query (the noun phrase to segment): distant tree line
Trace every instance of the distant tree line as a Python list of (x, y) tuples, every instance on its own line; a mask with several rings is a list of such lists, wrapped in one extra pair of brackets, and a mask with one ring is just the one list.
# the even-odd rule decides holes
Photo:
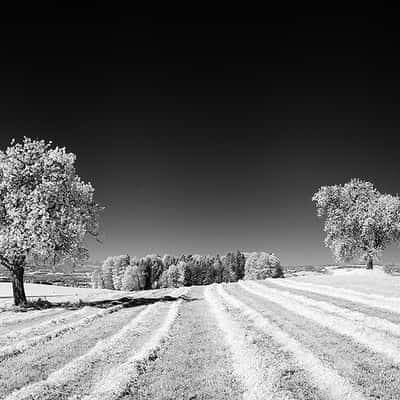
[(132, 257), (124, 255), (109, 257), (105, 260), (101, 268), (95, 270), (92, 275), (92, 287), (97, 288), (130, 291), (198, 285), (208, 285), (214, 283), (235, 282), (241, 279), (262, 279), (268, 277), (279, 277), (283, 276), (282, 270), (279, 259), (275, 255), (262, 252), (252, 253), (246, 258), (242, 251), (230, 252), (224, 256), (183, 255), (179, 257), (168, 255), (161, 256), (157, 255), (148, 255), (142, 258)]

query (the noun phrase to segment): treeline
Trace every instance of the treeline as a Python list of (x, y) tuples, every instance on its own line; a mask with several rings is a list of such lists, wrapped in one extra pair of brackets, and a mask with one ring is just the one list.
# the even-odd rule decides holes
[(125, 255), (109, 257), (105, 260), (101, 268), (94, 271), (92, 275), (92, 287), (128, 291), (199, 285), (208, 285), (214, 283), (235, 282), (241, 279), (263, 279), (267, 277), (279, 277), (283, 276), (279, 260), (275, 255), (262, 252), (258, 253), (251, 253), (247, 258), (240, 251), (230, 252), (224, 256), (183, 255), (179, 258), (168, 255), (161, 256), (157, 255), (148, 255), (142, 258), (132, 257)]

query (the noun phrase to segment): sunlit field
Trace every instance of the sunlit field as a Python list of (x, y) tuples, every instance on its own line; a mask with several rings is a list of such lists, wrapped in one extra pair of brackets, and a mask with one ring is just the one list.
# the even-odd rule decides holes
[[(20, 311), (10, 306), (11, 291), (7, 284), (1, 285), (0, 340), (0, 398), (8, 399), (312, 399), (400, 399), (400, 279), (377, 270), (348, 269), (288, 278), (253, 281), (137, 292), (127, 292), (32, 285), (26, 287), (27, 295), (45, 298), (55, 303), (53, 307)], [(133, 299), (150, 299), (148, 304), (129, 302), (126, 297)]]

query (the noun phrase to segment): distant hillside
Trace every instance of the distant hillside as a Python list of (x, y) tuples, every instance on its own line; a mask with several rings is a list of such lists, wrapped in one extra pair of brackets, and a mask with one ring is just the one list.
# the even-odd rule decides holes
[[(25, 282), (32, 283), (66, 286), (83, 287), (90, 287), (90, 278), (94, 269), (98, 268), (98, 265), (88, 264), (79, 266), (77, 265), (73, 266), (70, 264), (61, 264), (54, 267), (46, 265), (33, 267), (31, 266), (27, 266), (25, 274)], [(5, 268), (0, 266), (0, 282), (9, 282), (10, 280), (9, 273)]]

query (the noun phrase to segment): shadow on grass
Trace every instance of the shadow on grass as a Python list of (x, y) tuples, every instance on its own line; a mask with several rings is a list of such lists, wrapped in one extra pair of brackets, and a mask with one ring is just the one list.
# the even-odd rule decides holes
[(159, 297), (140, 297), (134, 298), (125, 296), (120, 298), (104, 300), (86, 301), (79, 300), (78, 302), (65, 302), (55, 303), (39, 298), (33, 301), (28, 301), (27, 305), (23, 307), (13, 307), (7, 311), (25, 312), (32, 310), (39, 310), (53, 308), (63, 308), (71, 310), (79, 309), (86, 306), (102, 308), (107, 308), (122, 305), (123, 308), (127, 308), (153, 304), (159, 302), (169, 302), (176, 301), (179, 299), (186, 301), (195, 301), (200, 299), (183, 295), (175, 297), (173, 296), (166, 295)]

